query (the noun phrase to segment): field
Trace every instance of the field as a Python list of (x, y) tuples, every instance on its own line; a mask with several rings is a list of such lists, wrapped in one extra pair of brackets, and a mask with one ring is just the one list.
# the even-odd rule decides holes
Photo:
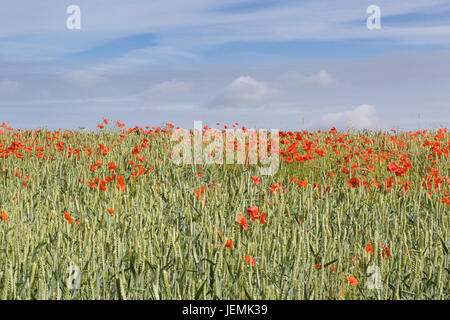
[(105, 120), (97, 130), (18, 130), (3, 124), (0, 130), (0, 299), (449, 299), (449, 253), (450, 172), (449, 163), (450, 135), (447, 129), (406, 132), (385, 131), (339, 132), (335, 130), (307, 132), (280, 132), (280, 168), (274, 176), (260, 176), (258, 165), (240, 164), (175, 164), (170, 157), (175, 143), (170, 138), (175, 126), (128, 128), (119, 122)]

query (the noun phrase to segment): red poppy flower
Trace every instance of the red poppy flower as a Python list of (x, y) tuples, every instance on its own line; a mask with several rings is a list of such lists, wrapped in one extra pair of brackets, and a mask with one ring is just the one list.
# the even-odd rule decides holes
[(259, 216), (259, 220), (261, 224), (265, 224), (267, 223), (266, 218), (267, 217), (266, 213), (262, 212), (261, 212)]
[(366, 251), (371, 253), (373, 255), (374, 253), (374, 249), (373, 247), (369, 242), (366, 247)]
[(248, 225), (247, 220), (243, 217), (239, 215), (237, 217), (237, 221), (241, 224), (243, 229), (246, 230), (248, 229)]
[(383, 258), (390, 258), (390, 249), (384, 246), (383, 249), (382, 254)]
[(0, 219), (4, 221), (5, 221), (5, 223), (7, 222), (8, 218), (8, 214), (7, 214), (4, 212), (0, 211)]
[(231, 248), (234, 244), (234, 242), (230, 240), (227, 240), (225, 245), (227, 248)]
[(255, 184), (259, 184), (261, 181), (258, 177), (254, 176), (251, 177), (251, 178), (254, 182)]
[(114, 162), (110, 162), (108, 165), (108, 170), (116, 170), (118, 168)]
[(398, 168), (397, 164), (393, 163), (389, 163), (387, 166), (387, 170), (390, 172), (395, 172), (397, 171), (399, 167)]
[(308, 182), (307, 181), (297, 180), (297, 184), (298, 186), (302, 186), (306, 187), (308, 184)]
[(245, 256), (245, 260), (247, 263), (251, 263), (249, 262), (251, 261), (252, 268), (255, 264), (256, 260), (254, 259), (253, 259), (249, 254)]
[(358, 284), (358, 280), (354, 277), (348, 276), (346, 276), (346, 278), (349, 282), (351, 286), (356, 286)]
[(259, 218), (258, 213), (258, 207), (254, 206), (252, 206), (247, 209), (246, 213), (250, 219), (251, 217), (252, 221), (254, 221)]
[(361, 180), (357, 178), (353, 177), (355, 178), (347, 179), (347, 185), (355, 188), (359, 186), (361, 182)]
[(256, 215), (258, 212), (258, 207), (256, 206), (252, 206), (247, 209), (247, 214), (250, 216)]
[(64, 216), (65, 218), (69, 223), (70, 224), (72, 224), (73, 220), (73, 219), (68, 212), (65, 212)]

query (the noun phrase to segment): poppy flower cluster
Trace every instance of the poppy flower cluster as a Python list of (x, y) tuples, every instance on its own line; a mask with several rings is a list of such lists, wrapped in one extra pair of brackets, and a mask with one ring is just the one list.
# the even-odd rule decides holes
[(257, 220), (262, 224), (266, 224), (267, 222), (266, 218), (267, 216), (265, 212), (260, 212), (257, 206), (252, 206), (248, 208), (246, 212), (247, 216), (254, 222)]
[(253, 258), (249, 255), (249, 254), (245, 256), (245, 259), (246, 263), (251, 264), (252, 267), (254, 267), (256, 262), (257, 261)]

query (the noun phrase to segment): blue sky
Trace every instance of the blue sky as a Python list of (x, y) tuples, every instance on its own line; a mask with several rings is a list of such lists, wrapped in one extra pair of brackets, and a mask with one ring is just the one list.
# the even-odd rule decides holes
[[(168, 121), (189, 129), (197, 119), (209, 124), (238, 122), (248, 126), (285, 129), (345, 128), (390, 128), (405, 129), (450, 127), (450, 0), (386, 1), (346, 0), (342, 1), (288, 0), (196, 0), (134, 1), (104, 0), (47, 0), (43, 1), (17, 0), (3, 4), (0, 13), (0, 121), (21, 128), (73, 128), (83, 127), (94, 128), (104, 118), (125, 122), (129, 126), (160, 125)], [(66, 26), (68, 5), (78, 5), (81, 10), (81, 30), (69, 30)], [(368, 5), (378, 5), (381, 10), (381, 30), (369, 30), (366, 25)]]

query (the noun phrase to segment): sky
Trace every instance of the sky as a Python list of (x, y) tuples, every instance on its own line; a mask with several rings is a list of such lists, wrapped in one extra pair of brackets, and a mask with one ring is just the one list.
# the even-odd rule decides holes
[[(110, 0), (14, 0), (0, 4), (0, 121), (16, 128), (94, 128), (105, 118), (126, 123), (128, 127), (143, 126), (159, 126), (168, 122), (184, 128), (192, 128), (196, 119), (210, 126), (239, 123), (248, 127), (286, 130), (347, 129), (386, 129), (409, 130), (450, 127), (450, 0), (389, 1), (381, 0), (277, 0), (132, 0), (128, 1)], [(371, 4), (380, 7), (380, 29), (369, 29), (366, 22), (372, 14), (366, 10)], [(80, 29), (68, 29), (67, 21), (73, 14), (66, 9), (73, 4), (80, 8)]]

